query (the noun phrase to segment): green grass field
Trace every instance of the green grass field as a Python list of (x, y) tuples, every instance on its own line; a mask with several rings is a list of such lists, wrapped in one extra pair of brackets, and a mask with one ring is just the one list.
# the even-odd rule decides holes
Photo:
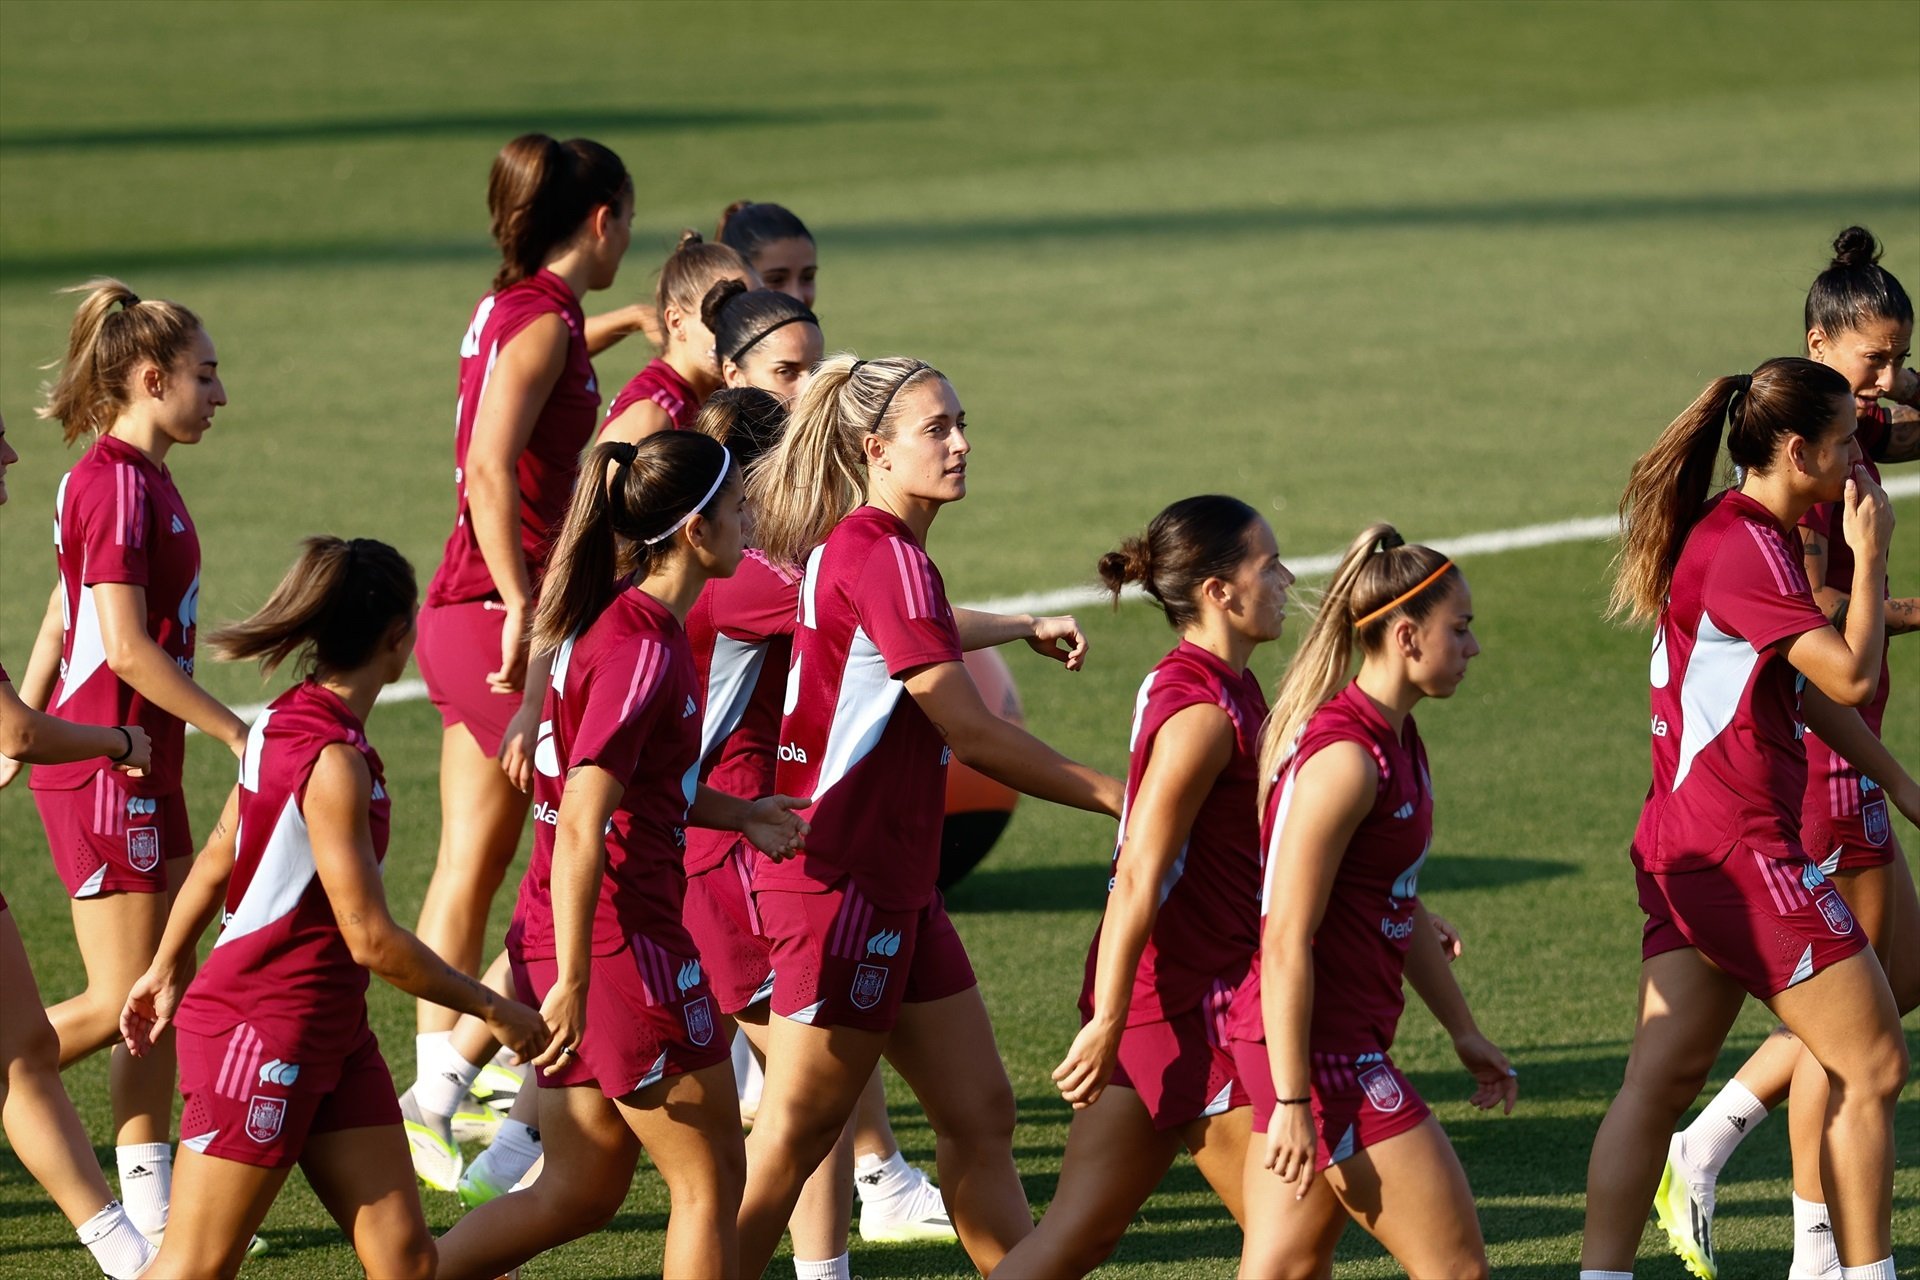
[[(1267, 509), (1289, 556), (1324, 554), (1380, 516), (1422, 541), (1608, 512), (1633, 457), (1708, 379), (1799, 348), (1799, 303), (1836, 230), (1863, 221), (1888, 244), (1887, 265), (1920, 288), (1920, 11), (1910, 4), (1296, 5), (43, 4), (8, 0), (0, 19), (0, 400), (21, 454), (0, 528), (0, 658), (20, 672), (53, 579), (45, 522), (69, 454), (31, 414), (42, 363), (60, 354), (72, 301), (52, 290), (102, 272), (198, 309), (218, 346), (231, 401), (205, 444), (171, 458), (205, 542), (202, 618), (232, 619), (257, 605), (308, 532), (392, 540), (430, 574), (451, 518), (450, 453), (456, 342), (493, 266), (485, 236), (485, 169), (504, 139), (531, 128), (599, 137), (624, 155), (639, 184), (634, 248), (606, 306), (642, 295), (676, 232), (743, 196), (789, 203), (819, 236), (828, 347), (925, 355), (952, 376), (974, 423), (973, 495), (937, 525), (933, 548), (957, 600), (1083, 584), (1097, 555), (1174, 497), (1226, 489)], [(1644, 637), (1599, 622), (1607, 547), (1585, 542), (1469, 559), (1485, 652), (1457, 699), (1422, 711), (1441, 806), (1426, 899), (1468, 935), (1459, 971), (1483, 1025), (1523, 1069), (1522, 1107), (1509, 1119), (1468, 1113), (1465, 1079), (1429, 1018), (1409, 1012), (1396, 1053), (1448, 1126), (1473, 1182), (1496, 1271), (1543, 1279), (1573, 1270), (1590, 1136), (1618, 1082), (1630, 1028), (1640, 922), (1624, 848), (1646, 784)], [(1046, 1077), (1070, 1039), (1081, 961), (1101, 903), (1111, 825), (1029, 802), (990, 861), (953, 896), (1021, 1104), (1016, 1151), (1036, 1212), (1053, 1194), (1068, 1116)], [(1122, 768), (1132, 688), (1171, 639), (1156, 614), (1088, 612), (1093, 666), (1076, 677), (1015, 654), (1031, 726), (1073, 755)], [(401, 919), (415, 915), (436, 844), (436, 715), (421, 702), (384, 707), (372, 723), (397, 804), (387, 884)], [(63, 899), (22, 784), (0, 795), (0, 877), (50, 1001), (82, 984)], [(1180, 1164), (1103, 1275), (1153, 1277), (1229, 1273), (1238, 1235), (1190, 1165)], [(1725, 1276), (1783, 1273), (1788, 1245), (1786, 1125), (1775, 1121), (1748, 1142), (1723, 1181), (1716, 1237)], [(7, 1148), (0, 1148), (0, 1276), (83, 1276), (88, 1259)], [(630, 1275), (657, 1268), (666, 1199), (644, 1170), (616, 1224), (527, 1268), (529, 1277)], [(353, 1275), (352, 1255), (297, 1176), (270, 1215), (258, 1277)], [(1900, 1106), (1895, 1248), (1920, 1258), (1920, 1087)], [(1920, 640), (1896, 642), (1889, 742), (1920, 767)], [(966, 1274), (958, 1247), (856, 1248), (855, 1271), (868, 1277)], [(231, 779), (231, 760), (195, 739), (188, 764), (197, 831), (206, 831)], [(376, 983), (372, 1015), (395, 1067), (410, 1075), (411, 1003)], [(1899, 502), (1895, 589), (1920, 592), (1920, 500)], [(104, 1059), (66, 1077), (92, 1133), (108, 1138)], [(270, 697), (253, 672), (204, 663), (202, 680), (232, 703)], [(899, 1087), (894, 1118), (910, 1158), (931, 1160), (931, 1133)], [(1337, 1274), (1393, 1275), (1390, 1260), (1353, 1229)], [(1729, 1076), (1769, 1024), (1756, 1006), (1738, 1024), (1715, 1077)], [(633, 341), (597, 362), (607, 395), (647, 358)], [(1682, 1276), (1649, 1229), (1640, 1275)], [(437, 1229), (458, 1217), (453, 1197), (426, 1193)]]

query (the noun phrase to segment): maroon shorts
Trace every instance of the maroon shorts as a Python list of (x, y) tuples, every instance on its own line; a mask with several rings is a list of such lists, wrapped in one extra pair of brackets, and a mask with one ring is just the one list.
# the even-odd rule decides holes
[(751, 897), (750, 875), (745, 859), (737, 845), (716, 866), (688, 878), (682, 920), (694, 944), (721, 1011), (730, 1017), (772, 995), (772, 954), (770, 944), (759, 934), (760, 926)]
[(1892, 832), (1887, 794), (1873, 781), (1842, 765), (1829, 771), (1809, 790), (1803, 810), (1802, 843), (1809, 856), (1818, 860), (1823, 873), (1863, 870), (1891, 864), (1898, 848)]
[(1250, 1105), (1249, 1094), (1240, 1083), (1224, 1031), (1225, 1006), (1222, 1002), (1212, 1014), (1204, 1003), (1165, 1020), (1141, 1022), (1124, 1028), (1111, 1083), (1136, 1091), (1158, 1130), (1173, 1128)]
[(1763, 1001), (1866, 948), (1867, 942), (1839, 891), (1805, 855), (1780, 860), (1739, 846), (1715, 867), (1666, 875), (1637, 870), (1640, 904), (1647, 917), (1643, 935), (1643, 960), (1676, 949), (1692, 947)]
[[(591, 960), (585, 1026), (577, 1051), (552, 1070), (536, 1070), (537, 1083), (543, 1088), (596, 1087), (609, 1099), (620, 1099), (669, 1077), (700, 1070), (729, 1060), (731, 1046), (718, 1025), (719, 1014), (697, 958), (675, 956), (638, 934), (630, 947)], [(557, 962), (549, 957), (520, 958), (510, 946), (511, 966), (516, 998), (538, 1009), (557, 979)]]
[(166, 861), (192, 856), (194, 850), (186, 803), (182, 791), (150, 798), (129, 794), (121, 775), (105, 769), (83, 786), (67, 790), (41, 790), (32, 792), (46, 832), (54, 864), (71, 898), (80, 899), (113, 892), (164, 893), (167, 887)]
[[(1419, 1126), (1432, 1112), (1386, 1053), (1346, 1054), (1311, 1053), (1312, 1082), (1309, 1091), (1317, 1141), (1316, 1170), (1324, 1170), (1356, 1153)], [(1253, 1132), (1266, 1134), (1277, 1104), (1266, 1043), (1235, 1040), (1231, 1046), (1237, 1074), (1251, 1099)]]
[(277, 1051), (271, 1035), (244, 1024), (212, 1037), (180, 1029), (176, 1043), (184, 1107), (180, 1127), (180, 1146), (207, 1155), (264, 1168), (285, 1168), (298, 1163), (309, 1135), (402, 1123), (393, 1079), (370, 1029), (363, 1026), (347, 1053), (318, 1062), (310, 1052), (296, 1061), (291, 1054)]
[(777, 1015), (812, 1025), (882, 1031), (892, 1029), (902, 1003), (924, 1003), (955, 995), (977, 985), (967, 954), (937, 892), (926, 906), (915, 910), (887, 911), (869, 902), (848, 876), (826, 890), (814, 893), (771, 888), (755, 890), (751, 896), (772, 951), (774, 979), (771, 1008)]
[(497, 755), (510, 719), (520, 708), (522, 695), (496, 693), (487, 684), (487, 675), (499, 669), (504, 608), (498, 602), (475, 601), (422, 607), (418, 614), (415, 657), (431, 699), (447, 727), (464, 725), (487, 756)]

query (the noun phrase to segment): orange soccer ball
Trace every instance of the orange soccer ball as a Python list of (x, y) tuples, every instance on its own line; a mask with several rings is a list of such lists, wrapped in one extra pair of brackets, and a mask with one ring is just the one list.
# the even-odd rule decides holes
[[(1018, 799), (1018, 792), (954, 760), (948, 767), (941, 862), (938, 884), (943, 891), (959, 881), (986, 857), (1008, 824)], [(1023, 709), (1009, 667), (997, 649), (984, 649), (966, 653), (964, 662), (988, 707), (1010, 722), (1024, 725)]]

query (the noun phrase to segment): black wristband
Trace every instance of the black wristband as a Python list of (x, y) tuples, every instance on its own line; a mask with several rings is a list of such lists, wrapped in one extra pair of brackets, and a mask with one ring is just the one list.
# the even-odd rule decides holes
[(1832, 619), (1832, 626), (1844, 635), (1847, 621), (1850, 603), (1850, 597), (1842, 598), (1835, 610)]
[(120, 726), (112, 726), (121, 734), (125, 744), (123, 751), (118, 755), (108, 757), (109, 761), (116, 764), (126, 761), (130, 756), (134, 748), (133, 740), (125, 728)]
[(1276, 1099), (1276, 1105), (1285, 1106), (1308, 1105), (1311, 1101), (1310, 1097), (1300, 1097), (1296, 1098)]

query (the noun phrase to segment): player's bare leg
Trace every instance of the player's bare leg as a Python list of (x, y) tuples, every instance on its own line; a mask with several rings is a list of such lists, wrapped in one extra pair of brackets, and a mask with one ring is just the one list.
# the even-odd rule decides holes
[(1622, 1084), (1596, 1134), (1589, 1161), (1581, 1269), (1631, 1272), (1649, 1209), (1662, 1172), (1669, 1137), (1677, 1121), (1698, 1094), (1746, 995), (1744, 989), (1692, 948), (1656, 954), (1642, 963), (1636, 1028)]
[(1190, 1123), (1180, 1129), (1181, 1137), (1197, 1167), (1243, 1232), (1246, 1225), (1243, 1186), (1243, 1172), (1247, 1152), (1253, 1140), (1251, 1107), (1244, 1106)]
[[(850, 1220), (854, 1195), (853, 1172), (854, 1150), (848, 1138), (855, 1121), (850, 1119), (827, 1157), (807, 1176), (788, 1223), (795, 1260), (823, 1261), (837, 1258), (849, 1251)], [(737, 1025), (764, 1060), (769, 1039), (765, 1004), (755, 1006), (762, 1020), (753, 1021), (754, 1010), (746, 1011)]]
[(673, 1077), (618, 1103), (619, 1114), (648, 1154), (666, 1184), (671, 1203), (662, 1264), (663, 1280), (734, 1275), (740, 1271), (735, 1228), (746, 1176), (746, 1159), (730, 1061)]
[[(1161, 1182), (1184, 1142), (1180, 1130), (1158, 1130), (1135, 1089), (1109, 1084), (1091, 1106), (1074, 1112), (1056, 1192), (1035, 1230), (1019, 1243), (993, 1272), (997, 1280), (1083, 1276), (1105, 1262), (1139, 1210)], [(1235, 1165), (1233, 1181), (1238, 1183), (1243, 1166)]]
[(1242, 1280), (1332, 1280), (1334, 1250), (1349, 1218), (1324, 1175), (1316, 1175), (1304, 1196), (1296, 1199), (1296, 1184), (1284, 1181), (1264, 1164), (1265, 1137), (1256, 1134), (1248, 1146), (1243, 1169), (1243, 1209), (1247, 1222), (1238, 1274)]
[(1008, 1251), (1033, 1231), (1031, 1210), (1013, 1160), (1012, 1140), (1016, 1119), (1015, 1101), (978, 986), (941, 1000), (903, 1004), (886, 1049), (887, 1058), (918, 1097), (936, 1137), (936, 1157), (942, 1190), (958, 1236), (972, 1261), (983, 1274), (991, 1273)]
[[(440, 768), (441, 834), (434, 873), (423, 900), (416, 936), (461, 972), (476, 974), (481, 964), (488, 910), (520, 843), (531, 798), (513, 787), (496, 761), (484, 753), (465, 726), (456, 725), (443, 732)], [(424, 1001), (417, 1003), (417, 1028), (421, 1033), (451, 1030), (459, 1016), (455, 1011)]]
[(1366, 1148), (1322, 1173), (1347, 1215), (1370, 1232), (1412, 1277), (1448, 1277), (1452, 1280), (1483, 1280), (1488, 1274), (1485, 1247), (1469, 1185), (1459, 1159), (1437, 1120), (1430, 1115), (1419, 1126)]
[(266, 1169), (181, 1148), (174, 1170), (172, 1210), (168, 1228), (148, 1275), (159, 1277), (232, 1277), (238, 1273), (250, 1243), (292, 1168)]
[(335, 1131), (309, 1137), (299, 1164), (318, 1198), (352, 1243), (361, 1266), (367, 1276), (392, 1277), (396, 1280), (431, 1280), (435, 1273), (436, 1251), (407, 1160), (407, 1142), (399, 1126), (388, 1125)]
[(1858, 952), (1772, 998), (1768, 1005), (1795, 1033), (1824, 1072), (1829, 1088), (1820, 1172), (1835, 1241), (1843, 1266), (1866, 1266), (1891, 1255), (1892, 1127), (1897, 1096), (1906, 1082), (1909, 1060), (1896, 1006), (1876, 955)]

